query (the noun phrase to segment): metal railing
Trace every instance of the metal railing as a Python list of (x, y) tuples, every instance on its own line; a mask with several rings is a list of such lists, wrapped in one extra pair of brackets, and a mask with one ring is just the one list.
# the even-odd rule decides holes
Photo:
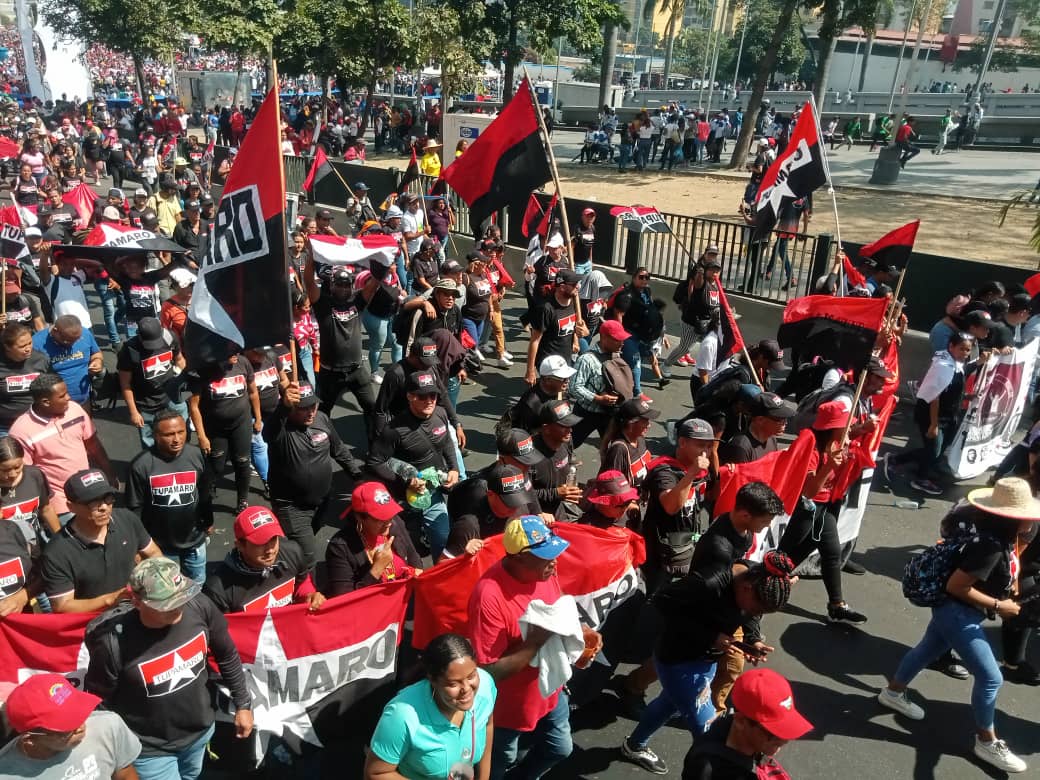
[[(690, 264), (696, 261), (710, 245), (717, 245), (722, 266), (721, 278), (725, 289), (757, 298), (784, 303), (807, 292), (811, 286), (814, 264), (819, 251), (829, 251), (829, 239), (826, 246), (821, 245), (819, 235), (773, 231), (768, 242), (751, 243), (752, 227), (743, 223), (663, 213), (675, 236), (664, 233), (634, 234), (616, 223), (615, 250), (611, 265), (632, 270), (636, 267), (646, 267), (655, 277), (678, 280), (686, 278)], [(689, 249), (689, 256), (684, 249), (682, 243)]]

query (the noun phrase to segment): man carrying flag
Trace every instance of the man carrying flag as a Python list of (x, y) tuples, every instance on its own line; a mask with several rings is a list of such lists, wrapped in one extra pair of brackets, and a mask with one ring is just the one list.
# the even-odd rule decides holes
[(281, 162), (278, 94), (273, 89), (261, 106), (239, 154), (240, 163), (233, 168), (225, 184), (212, 229), (206, 256), (202, 259), (191, 302), (185, 334), (185, 353), (194, 365), (221, 361), (231, 353), (249, 347), (289, 342), (292, 321), (285, 243), (287, 234), (284, 215), (285, 191)]

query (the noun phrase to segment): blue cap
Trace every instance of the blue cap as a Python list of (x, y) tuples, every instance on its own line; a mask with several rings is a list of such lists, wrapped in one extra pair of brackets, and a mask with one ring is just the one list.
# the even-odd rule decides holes
[(569, 546), (569, 542), (554, 534), (537, 515), (525, 515), (508, 521), (503, 536), (503, 544), (508, 555), (526, 552), (544, 560), (553, 560), (563, 553)]
[(756, 384), (742, 384), (738, 390), (736, 400), (750, 403), (754, 402), (763, 391), (761, 387)]

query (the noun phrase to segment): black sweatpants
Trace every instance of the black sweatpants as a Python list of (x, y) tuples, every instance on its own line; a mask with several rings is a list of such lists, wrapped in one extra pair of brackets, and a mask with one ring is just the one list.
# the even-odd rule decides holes
[(843, 601), (841, 574), (841, 548), (837, 527), (837, 516), (844, 502), (843, 500), (827, 503), (817, 503), (815, 511), (810, 511), (801, 503), (792, 515), (778, 546), (779, 551), (789, 555), (797, 566), (814, 551), (818, 551), (821, 564), (821, 575), (831, 603), (837, 604)]
[(238, 504), (248, 500), (248, 493), (251, 479), (250, 464), (251, 455), (252, 417), (244, 417), (234, 426), (213, 426), (205, 420), (206, 433), (211, 445), (208, 461), (211, 474), (211, 485), (215, 485), (224, 472), (229, 456), (233, 467)]
[(329, 369), (323, 366), (319, 370), (317, 379), (320, 410), (329, 416), (345, 390), (350, 390), (356, 399), (364, 416), (365, 425), (370, 439), (374, 430), (369, 418), (374, 418), (376, 396), (370, 371), (366, 363), (362, 363), (347, 370)]

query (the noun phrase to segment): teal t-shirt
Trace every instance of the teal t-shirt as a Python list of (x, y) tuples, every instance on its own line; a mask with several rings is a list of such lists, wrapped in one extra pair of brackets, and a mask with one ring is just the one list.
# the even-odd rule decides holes
[(371, 741), (371, 750), (379, 759), (398, 767), (398, 772), (410, 780), (444, 780), (453, 764), (463, 762), (476, 765), (482, 757), (485, 749), (487, 724), (493, 712), (497, 691), (493, 678), (482, 669), (478, 669), (479, 684), (472, 709), (467, 712), (460, 727), (454, 727), (436, 706), (429, 681), (425, 679), (401, 690), (384, 709)]

